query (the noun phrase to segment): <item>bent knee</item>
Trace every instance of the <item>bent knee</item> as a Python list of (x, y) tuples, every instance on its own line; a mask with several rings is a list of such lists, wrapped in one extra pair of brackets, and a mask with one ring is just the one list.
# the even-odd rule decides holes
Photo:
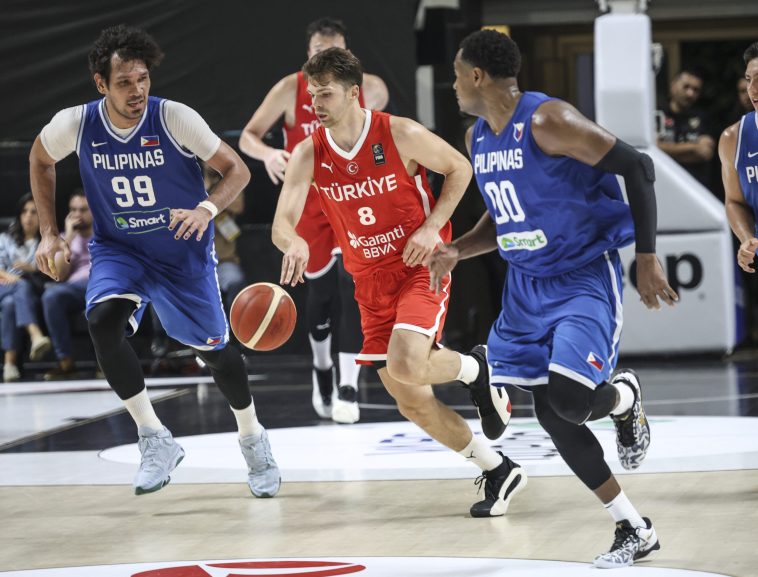
[(387, 361), (387, 370), (391, 378), (404, 383), (421, 384), (426, 384), (427, 380), (426, 376), (428, 372), (428, 358), (418, 358), (412, 355), (401, 354), (397, 355), (388, 356)]
[(550, 406), (560, 418), (577, 425), (585, 424), (591, 413), (591, 400), (592, 390), (577, 381), (551, 371), (548, 386), (548, 398)]

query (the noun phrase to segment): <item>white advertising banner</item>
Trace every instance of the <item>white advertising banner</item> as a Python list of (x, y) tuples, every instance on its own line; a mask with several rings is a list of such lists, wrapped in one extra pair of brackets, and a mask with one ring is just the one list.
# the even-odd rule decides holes
[(669, 283), (678, 293), (680, 300), (675, 307), (664, 306), (659, 310), (648, 310), (641, 302), (634, 286), (636, 279), (633, 245), (620, 251), (624, 275), (624, 322), (620, 349), (622, 354), (688, 353), (710, 351), (730, 352), (736, 344), (736, 288), (731, 239), (721, 231), (697, 233), (658, 234), (657, 253), (667, 275)]

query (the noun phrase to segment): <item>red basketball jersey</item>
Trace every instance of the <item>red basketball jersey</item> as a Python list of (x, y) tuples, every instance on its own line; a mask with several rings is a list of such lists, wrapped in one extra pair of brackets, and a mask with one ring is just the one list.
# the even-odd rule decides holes
[[(322, 208), (333, 228), (342, 252), (346, 269), (355, 276), (367, 274), (377, 269), (390, 270), (405, 267), (402, 261), (402, 253), (409, 236), (424, 223), (435, 203), (427, 181), (425, 170), (421, 165), (414, 176), (409, 175), (392, 138), (390, 127), (390, 115), (382, 112), (366, 110), (366, 123), (361, 136), (352, 151), (341, 150), (332, 140), (327, 129), (321, 127), (313, 134), (314, 150), (314, 178)], [(449, 222), (440, 231), (440, 241), (449, 242), (451, 237), (451, 226)]]

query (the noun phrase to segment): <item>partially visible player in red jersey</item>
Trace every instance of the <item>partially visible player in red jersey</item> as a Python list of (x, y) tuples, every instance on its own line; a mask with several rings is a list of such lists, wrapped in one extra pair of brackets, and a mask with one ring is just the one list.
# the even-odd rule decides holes
[[(360, 320), (353, 294), (353, 281), (344, 270), (332, 230), (321, 209), (315, 189), (310, 194), (296, 231), (308, 242), (311, 256), (305, 275), (308, 279), (307, 322), (314, 361), (312, 402), (316, 411), (321, 418), (330, 418), (341, 423), (353, 423), (359, 419), (359, 409), (356, 400), (359, 368), (354, 361), (361, 345)], [(264, 162), (268, 174), (275, 185), (282, 181), (290, 154), (297, 144), (311, 135), (320, 124), (313, 110), (305, 79), (302, 71), (286, 76), (271, 89), (244, 129), (239, 142), (240, 149), (250, 156)], [(321, 18), (309, 24), (306, 30), (308, 58), (321, 51), (334, 46), (345, 48), (347, 32), (342, 22), (329, 18)], [(365, 73), (361, 104), (373, 109), (382, 110), (388, 103), (387, 85), (377, 76)], [(331, 356), (332, 313), (335, 300), (339, 301), (340, 321), (336, 331), (339, 348), (340, 386), (334, 391), (336, 373)], [(278, 120), (284, 116), (285, 150), (273, 148), (263, 143), (263, 137)]]
[[(353, 275), (364, 337), (359, 362), (377, 364), (383, 384), (397, 402), (400, 412), (432, 437), (482, 468), (485, 485), (485, 499), (471, 507), (472, 516), (503, 515), (512, 496), (527, 483), (525, 474), (517, 464), (494, 450), (479, 436), (475, 436), (463, 418), (436, 399), (431, 385), (458, 380), (468, 387), (485, 423), (499, 435), (506, 429), (490, 390), (485, 348), (479, 345), (468, 356), (438, 346), (447, 310), (451, 278), (445, 278), (441, 292), (430, 291), (430, 274), (425, 264), (438, 245), (451, 237), (449, 219), (470, 181), (472, 169), (464, 156), (415, 121), (361, 108), (358, 100), (363, 76), (359, 60), (346, 49), (332, 48), (313, 56), (303, 67), (316, 114), (322, 125), (312, 136), (295, 147), (288, 166), (273, 225), (273, 241), (283, 253), (281, 283), (294, 285), (302, 281), (310, 258), (308, 243), (295, 231), (312, 185), (318, 191), (319, 199), (342, 250), (346, 269)], [(446, 177), (436, 203), (426, 180), (424, 166)]]

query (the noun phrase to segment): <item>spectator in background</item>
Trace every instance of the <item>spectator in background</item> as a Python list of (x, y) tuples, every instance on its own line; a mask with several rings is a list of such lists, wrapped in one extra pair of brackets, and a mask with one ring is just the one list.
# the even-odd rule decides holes
[(82, 189), (76, 189), (72, 194), (69, 201), (69, 212), (65, 219), (63, 236), (71, 251), (71, 260), (67, 263), (60, 252), (56, 256), (55, 262), (59, 275), (59, 282), (47, 284), (42, 296), (43, 312), (58, 362), (58, 367), (44, 374), (44, 380), (59, 380), (75, 377), (75, 366), (72, 347), (70, 320), (72, 314), (82, 312), (85, 307), (85, 296), (90, 270), (90, 256), (88, 244), (93, 235), (93, 218), (86, 198)]
[(39, 298), (33, 277), (37, 271), (34, 257), (40, 238), (38, 214), (31, 193), (26, 193), (19, 201), (14, 219), (7, 232), (0, 234), (0, 304), (2, 311), (1, 339), (4, 352), (3, 381), (8, 382), (17, 381), (20, 377), (18, 366), (18, 352), (21, 347), (22, 329), (28, 333), (31, 341), (30, 358), (35, 361), (41, 359), (51, 349), (51, 340), (41, 331), (37, 314)]
[(668, 154), (681, 165), (695, 178), (707, 188), (711, 189), (710, 165), (715, 149), (715, 141), (711, 134), (710, 120), (707, 112), (696, 106), (703, 87), (703, 78), (701, 74), (693, 70), (684, 69), (675, 75), (670, 85), (670, 99), (662, 106), (663, 124), (659, 132), (658, 147)]
[(737, 96), (728, 118), (727, 127), (739, 121), (743, 116), (754, 109), (747, 90), (747, 81), (744, 76), (739, 78), (736, 84)]

